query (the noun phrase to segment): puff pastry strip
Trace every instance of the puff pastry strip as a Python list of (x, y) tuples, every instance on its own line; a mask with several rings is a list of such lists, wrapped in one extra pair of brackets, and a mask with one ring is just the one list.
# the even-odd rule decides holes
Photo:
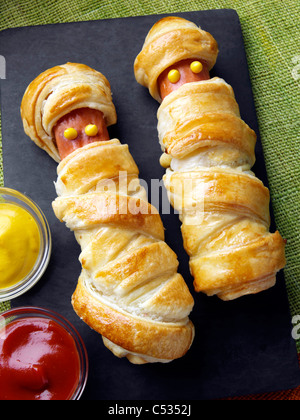
[[(96, 141), (77, 149), (62, 160), (57, 168), (58, 178), (55, 185), (58, 197), (52, 204), (56, 216), (72, 230), (81, 248), (80, 259), (82, 270), (76, 289), (72, 297), (72, 304), (77, 314), (92, 328), (101, 334), (105, 345), (118, 357), (126, 357), (133, 363), (168, 362), (184, 355), (191, 346), (194, 336), (194, 327), (189, 318), (194, 302), (188, 288), (181, 275), (177, 272), (178, 264), (177, 256), (164, 241), (164, 230), (160, 216), (155, 208), (148, 203), (145, 190), (140, 184), (138, 176), (139, 172), (126, 144), (122, 145), (117, 138), (107, 141)], [(70, 63), (49, 70), (38, 77), (27, 90), (23, 99), (21, 111), (26, 132), (32, 135), (32, 139), (58, 161), (59, 155), (53, 135), (49, 129), (47, 142), (36, 137), (42, 121), (51, 121), (49, 128), (62, 117), (60, 90), (65, 97), (64, 103), (73, 102), (71, 106), (64, 106), (65, 113), (87, 106), (101, 108), (108, 121), (114, 121), (116, 115), (111, 96), (109, 84), (103, 75), (79, 64)], [(82, 92), (98, 92), (90, 103), (86, 98), (82, 99)], [(49, 76), (51, 87), (47, 86)], [(51, 99), (51, 107), (46, 101)], [(72, 97), (72, 101), (68, 96), (68, 91)], [(53, 95), (57, 101), (56, 108)]]
[[(141, 51), (135, 61), (134, 69), (137, 82), (149, 88), (150, 94), (161, 103), (157, 113), (159, 140), (164, 153), (160, 162), (166, 169), (164, 181), (171, 203), (179, 212), (182, 223), (182, 234), (185, 248), (190, 257), (190, 267), (194, 280), (195, 290), (211, 295), (217, 294), (222, 300), (231, 300), (250, 293), (257, 293), (274, 285), (276, 281), (276, 273), (285, 266), (284, 241), (278, 232), (269, 233), (270, 218), (269, 213), (269, 192), (251, 171), (255, 158), (256, 134), (241, 118), (232, 87), (219, 77), (182, 84), (162, 99), (159, 95), (159, 77), (161, 72), (171, 68), (184, 57), (209, 62), (211, 69), (217, 58), (218, 50), (216, 41), (194, 24), (181, 18), (173, 17), (162, 19), (151, 28)], [(180, 43), (172, 42), (180, 33), (184, 33)], [(157, 56), (164, 65), (158, 69)], [(153, 73), (149, 68), (154, 61)], [(197, 41), (194, 35), (198, 31)]]

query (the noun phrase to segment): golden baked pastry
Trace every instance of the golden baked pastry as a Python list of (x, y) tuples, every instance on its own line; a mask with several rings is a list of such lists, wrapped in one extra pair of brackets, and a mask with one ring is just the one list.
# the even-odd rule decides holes
[(112, 102), (110, 85), (107, 79), (100, 73), (83, 64), (71, 63), (67, 63), (47, 70), (41, 74), (28, 86), (22, 100), (21, 109), (21, 116), (25, 132), (36, 144), (47, 152), (55, 161), (60, 162), (60, 158), (54, 136), (53, 131), (56, 124), (61, 118), (75, 109), (84, 108), (92, 108), (103, 112), (107, 126), (115, 124), (117, 120), (115, 108)]
[[(79, 258), (82, 265), (82, 271), (71, 303), (80, 318), (103, 336), (104, 345), (119, 357), (126, 357), (133, 363), (168, 362), (183, 356), (191, 346), (194, 336), (194, 327), (189, 317), (194, 301), (182, 276), (177, 272), (178, 264), (177, 256), (164, 241), (164, 229), (159, 213), (148, 201), (145, 189), (140, 185), (138, 169), (126, 145), (122, 145), (118, 139), (95, 141), (78, 148), (63, 159), (57, 167), (58, 177), (55, 185), (58, 197), (52, 204), (57, 218), (73, 231), (82, 251)], [(72, 102), (68, 97), (68, 90), (74, 101), (71, 106), (63, 106), (64, 112), (87, 106), (101, 110), (109, 123), (115, 120), (116, 116), (109, 84), (103, 75), (82, 65), (69, 63), (49, 70), (39, 77), (27, 90), (23, 99), (21, 112), (26, 132), (32, 135), (32, 139), (58, 161), (59, 154), (53, 132), (49, 129), (46, 140), (37, 140), (41, 122), (51, 120), (50, 127), (62, 118), (60, 88), (65, 96), (63, 103)], [(87, 98), (81, 103), (81, 92), (96, 92), (90, 104)], [(30, 106), (37, 116), (30, 119)], [(49, 74), (51, 87), (46, 87)], [(42, 93), (41, 99), (38, 92)]]
[(203, 59), (208, 65), (209, 70), (214, 66), (218, 53), (218, 47), (217, 43), (211, 34), (202, 30), (193, 23), (178, 17), (167, 17), (158, 21), (150, 30), (145, 40), (142, 50), (135, 59), (134, 70), (136, 79), (140, 84), (149, 88), (149, 92), (157, 101), (161, 101), (157, 84), (157, 80), (159, 76), (166, 68), (175, 63), (185, 59), (193, 58)]
[[(184, 246), (190, 257), (190, 269), (194, 279), (195, 291), (218, 296), (224, 300), (231, 300), (247, 294), (260, 292), (274, 285), (276, 281), (276, 273), (285, 266), (284, 241), (278, 232), (270, 233), (269, 192), (251, 170), (255, 160), (256, 134), (241, 118), (233, 90), (224, 80), (217, 77), (210, 79), (208, 71), (199, 74), (197, 82), (194, 75), (189, 76), (193, 65), (189, 62), (194, 60), (201, 69), (208, 61), (210, 69), (214, 64), (218, 53), (217, 43), (209, 35), (200, 36), (195, 43), (195, 25), (181, 18), (162, 18), (149, 32), (142, 50), (136, 58), (134, 68), (137, 81), (148, 88), (151, 95), (161, 103), (157, 113), (159, 139), (162, 149), (161, 165), (166, 168), (164, 181), (171, 203), (180, 214)], [(176, 80), (165, 77), (164, 91), (160, 82), (161, 72), (167, 73), (173, 68), (181, 71)], [(187, 52), (191, 60), (178, 67), (176, 61), (182, 60), (182, 51)], [(184, 31), (181, 47), (175, 42), (180, 31)], [(164, 65), (158, 67), (157, 56)], [(151, 67), (153, 61), (154, 65), (153, 74)]]

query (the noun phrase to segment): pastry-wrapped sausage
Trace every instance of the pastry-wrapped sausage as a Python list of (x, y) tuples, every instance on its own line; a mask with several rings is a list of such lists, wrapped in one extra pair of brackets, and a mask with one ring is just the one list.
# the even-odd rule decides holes
[(190, 267), (196, 291), (218, 296), (224, 300), (231, 300), (250, 293), (256, 293), (275, 285), (276, 273), (285, 266), (284, 241), (278, 232), (270, 233), (269, 192), (251, 170), (255, 160), (254, 150), (256, 141), (256, 134), (241, 118), (233, 90), (224, 80), (217, 77), (210, 79), (209, 71), (216, 62), (218, 51), (217, 43), (212, 36), (186, 20), (178, 17), (170, 17), (162, 19), (151, 28), (141, 51), (135, 60), (134, 69), (137, 82), (149, 88), (149, 92), (160, 104), (158, 111), (158, 134), (163, 153), (161, 163), (166, 169), (164, 181), (171, 203), (180, 213), (184, 246), (190, 257)]
[(69, 63), (49, 70), (37, 77), (27, 89), (22, 102), (21, 112), (25, 130), (33, 140), (59, 162), (56, 186), (58, 197), (53, 203), (53, 209), (59, 220), (64, 222), (73, 231), (82, 251), (79, 258), (82, 265), (82, 270), (77, 287), (72, 298), (73, 309), (89, 326), (101, 334), (105, 345), (118, 357), (126, 357), (133, 363), (168, 362), (184, 355), (191, 346), (194, 336), (194, 327), (189, 317), (194, 301), (182, 276), (177, 272), (178, 264), (177, 256), (164, 241), (164, 230), (161, 219), (156, 209), (148, 203), (145, 190), (139, 183), (139, 172), (126, 144), (122, 145), (118, 139), (109, 140), (106, 126), (116, 122), (116, 114), (108, 81), (102, 74), (80, 64)]

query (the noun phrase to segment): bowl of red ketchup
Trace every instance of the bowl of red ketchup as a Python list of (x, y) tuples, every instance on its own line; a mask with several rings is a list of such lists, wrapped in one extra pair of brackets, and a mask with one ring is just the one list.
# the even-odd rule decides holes
[(21, 307), (12, 309), (0, 314), (0, 400), (79, 400), (85, 388), (88, 375), (88, 357), (84, 343), (78, 332), (70, 322), (59, 314), (43, 308), (33, 307)]

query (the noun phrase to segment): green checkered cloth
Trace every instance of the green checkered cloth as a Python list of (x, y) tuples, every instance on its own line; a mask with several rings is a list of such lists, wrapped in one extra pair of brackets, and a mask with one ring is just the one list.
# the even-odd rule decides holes
[[(234, 9), (238, 12), (241, 22), (262, 142), (270, 187), (276, 225), (283, 237), (288, 240), (286, 250), (287, 262), (285, 274), (292, 317), (300, 314), (300, 267), (299, 260), (300, 250), (299, 195), (300, 188), (299, 141), (298, 136), (299, 132), (300, 76), (299, 22), (300, 12), (298, 0), (238, 0), (234, 1), (224, 0), (188, 0), (125, 0), (68, 0), (68, 2), (35, 0), (0, 0), (0, 29), (25, 26), (101, 19), (164, 13), (175, 13), (189, 11), (228, 8)], [(0, 304), (0, 311), (10, 306)], [(300, 339), (296, 342), (300, 350)]]

